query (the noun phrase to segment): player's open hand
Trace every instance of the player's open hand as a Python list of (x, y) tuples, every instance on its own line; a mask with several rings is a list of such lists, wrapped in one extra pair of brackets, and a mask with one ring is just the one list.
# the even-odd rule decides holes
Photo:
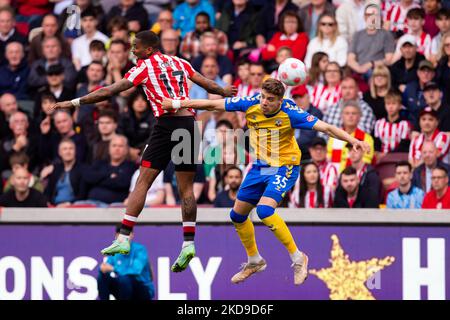
[(72, 103), (69, 101), (61, 101), (63, 102), (58, 102), (46, 110), (44, 110), (45, 113), (49, 115), (53, 113), (58, 109), (69, 109), (73, 107)]
[(162, 105), (162, 109), (167, 110), (171, 110), (173, 109), (172, 104), (172, 99), (164, 98), (163, 99), (161, 105)]
[(236, 87), (232, 85), (230, 86), (228, 86), (224, 87), (224, 97), (231, 97), (236, 95), (237, 93), (237, 87)]
[(364, 141), (359, 141), (359, 140), (353, 144), (353, 149), (356, 151), (361, 150), (366, 154), (368, 154), (369, 153), (371, 149), (369, 144), (368, 143)]

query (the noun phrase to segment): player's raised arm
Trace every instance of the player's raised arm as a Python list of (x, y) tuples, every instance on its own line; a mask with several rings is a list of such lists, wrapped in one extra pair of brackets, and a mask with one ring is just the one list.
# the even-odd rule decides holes
[(162, 104), (162, 108), (166, 110), (170, 110), (184, 108), (189, 108), (201, 110), (218, 111), (225, 111), (225, 99), (213, 100), (202, 99), (188, 100), (181, 100), (163, 99)]
[(368, 154), (370, 151), (370, 147), (368, 143), (364, 141), (360, 141), (349, 134), (345, 131), (333, 125), (327, 123), (320, 120), (317, 120), (313, 127), (314, 130), (325, 133), (327, 135), (340, 140), (348, 142), (353, 145), (353, 149), (361, 149)]
[(127, 79), (123, 79), (109, 86), (101, 88), (84, 96), (80, 98), (74, 99), (70, 101), (65, 101), (59, 102), (52, 106), (52, 108), (48, 111), (52, 112), (56, 109), (61, 108), (67, 108), (78, 107), (84, 104), (91, 104), (99, 102), (108, 99), (113, 96), (121, 92), (129, 89), (133, 87), (133, 83)]
[(220, 86), (215, 82), (205, 77), (198, 72), (195, 72), (190, 78), (190, 80), (205, 89), (208, 93), (222, 95), (220, 96), (226, 97), (230, 97), (236, 95), (238, 89), (234, 86), (227, 86), (223, 88)]

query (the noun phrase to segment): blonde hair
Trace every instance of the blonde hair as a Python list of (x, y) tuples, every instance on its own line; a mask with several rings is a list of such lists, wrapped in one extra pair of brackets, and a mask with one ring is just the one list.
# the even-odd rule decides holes
[[(439, 60), (446, 57), (445, 48), (445, 39), (449, 37), (450, 37), (450, 31), (449, 31), (442, 35), (440, 46), (439, 55), (438, 61)], [(450, 57), (447, 58), (450, 59)]]
[(334, 32), (331, 37), (330, 40), (333, 45), (335, 43), (338, 36), (339, 36), (339, 32), (338, 28), (337, 21), (334, 15), (329, 13), (324, 13), (320, 15), (320, 16), (317, 23), (319, 24), (319, 25), (317, 29), (317, 36), (320, 42), (322, 43), (324, 39), (324, 37), (323, 33), (320, 29), (320, 25), (321, 21), (324, 17), (328, 17), (332, 19), (334, 22)]
[(391, 88), (391, 75), (389, 70), (386, 66), (382, 65), (377, 65), (374, 69), (373, 73), (369, 81), (369, 84), (371, 97), (375, 99), (377, 96), (377, 90), (375, 86), (374, 79), (376, 75), (386, 76), (387, 80), (387, 83), (386, 88), (388, 92)]

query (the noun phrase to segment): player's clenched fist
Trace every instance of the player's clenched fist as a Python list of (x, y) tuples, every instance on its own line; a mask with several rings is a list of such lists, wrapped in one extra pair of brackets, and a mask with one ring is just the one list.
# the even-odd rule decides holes
[(58, 102), (50, 107), (49, 109), (45, 110), (44, 110), (47, 114), (51, 114), (57, 110), (55, 109), (66, 109), (74, 107), (72, 106), (74, 105), (70, 102), (72, 101), (61, 101), (63, 102)]

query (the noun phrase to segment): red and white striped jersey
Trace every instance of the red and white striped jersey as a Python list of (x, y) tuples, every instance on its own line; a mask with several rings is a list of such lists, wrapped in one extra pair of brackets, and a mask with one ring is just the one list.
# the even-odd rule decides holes
[(413, 2), (409, 7), (403, 8), (399, 2), (395, 4), (388, 4), (389, 8), (386, 12), (387, 12), (386, 17), (386, 21), (390, 21), (390, 25), (389, 29), (394, 32), (398, 31), (402, 31), (406, 34), (408, 30), (407, 25), (407, 12), (411, 9), (421, 7), (418, 3)]
[(412, 126), (410, 122), (406, 120), (402, 120), (397, 122), (391, 123), (385, 118), (383, 118), (376, 121), (374, 131), (374, 137), (381, 139), (381, 152), (386, 153), (390, 152), (396, 149), (399, 145), (402, 140), (406, 140), (410, 139), (410, 133), (412, 129)]
[[(436, 129), (430, 138), (434, 143), (439, 151), (439, 159), (443, 161), (443, 162), (448, 164), (449, 160), (450, 140), (447, 134)], [(421, 151), (423, 144), (427, 139), (423, 133), (413, 139), (410, 145), (409, 158), (411, 160), (421, 160)]]
[(313, 89), (311, 95), (311, 104), (320, 110), (324, 115), (327, 114), (328, 109), (333, 105), (337, 104), (341, 96), (341, 86), (339, 85), (332, 87), (325, 85), (319, 82)]
[[(334, 193), (332, 189), (326, 186), (322, 187), (323, 194), (323, 198), (324, 204), (319, 206), (318, 201), (318, 196), (316, 191), (307, 191), (305, 195), (304, 208), (331, 208), (333, 203)], [(294, 188), (294, 190), (291, 194), (290, 199), (290, 207), (300, 208), (300, 201), (299, 186), (298, 188)], [(295, 184), (299, 183), (299, 178)]]
[[(137, 66), (132, 68), (126, 73), (125, 78), (132, 82), (134, 86), (141, 85), (151, 105), (155, 118), (167, 113), (174, 113), (178, 110), (162, 110), (161, 103), (163, 98), (178, 99), (183, 100), (189, 98), (189, 91), (187, 79), (192, 77), (196, 72), (188, 62), (175, 56), (170, 56), (157, 52), (144, 60), (139, 60)], [(186, 109), (194, 114), (196, 112), (192, 109)]]
[(333, 190), (337, 187), (339, 174), (335, 166), (331, 163), (327, 161), (318, 164), (319, 170), (320, 170), (320, 174), (321, 184), (326, 187), (332, 188)]
[(424, 55), (427, 59), (429, 59), (432, 53), (432, 39), (430, 35), (423, 31), (422, 30), (422, 34), (420, 36), (416, 36), (417, 52)]

